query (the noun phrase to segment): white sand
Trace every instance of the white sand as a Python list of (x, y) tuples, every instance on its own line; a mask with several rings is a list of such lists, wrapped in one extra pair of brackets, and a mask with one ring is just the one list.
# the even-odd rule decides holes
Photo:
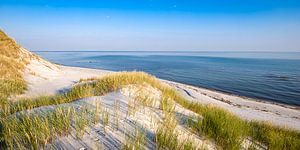
[(74, 67), (70, 67), (52, 64), (46, 61), (41, 61), (33, 60), (27, 67), (24, 74), (25, 79), (28, 84), (28, 89), (24, 94), (19, 96), (20, 98), (29, 97), (34, 97), (44, 95), (51, 95), (63, 92), (69, 89), (78, 81), (83, 78), (98, 77), (108, 73), (111, 71), (82, 68)]
[[(300, 132), (300, 108), (284, 105), (278, 105), (264, 102), (260, 102), (253, 99), (228, 94), (216, 91), (191, 86), (174, 82), (162, 80), (162, 81), (167, 83), (174, 87), (188, 99), (194, 101), (200, 102), (206, 104), (212, 104), (221, 107), (230, 111), (244, 119), (251, 120), (255, 120), (271, 122), (276, 125), (284, 126), (299, 130)], [(47, 62), (33, 61), (29, 66), (28, 64), (25, 74), (25, 78), (29, 85), (29, 90), (25, 94), (19, 97), (28, 97), (44, 95), (49, 95), (59, 93), (71, 88), (74, 84), (82, 78), (97, 77), (104, 75), (112, 71), (92, 69), (73, 67), (54, 65)]]

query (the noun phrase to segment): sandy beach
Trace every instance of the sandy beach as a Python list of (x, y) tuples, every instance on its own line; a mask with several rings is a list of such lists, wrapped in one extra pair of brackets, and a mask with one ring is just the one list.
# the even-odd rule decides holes
[[(170, 81), (162, 80), (164, 82), (172, 86), (179, 92), (189, 100), (199, 102), (205, 104), (211, 104), (225, 109), (233, 113), (246, 120), (255, 120), (269, 122), (273, 124), (298, 130), (300, 131), (300, 114), (299, 107), (283, 105), (278, 105), (249, 98), (232, 95), (212, 90), (192, 86)], [(51, 95), (63, 92), (69, 89), (81, 79), (93, 77), (100, 77), (113, 71), (92, 69), (54, 65), (45, 61), (32, 61), (27, 67), (24, 76), (28, 84), (29, 88), (26, 93), (18, 97), (34, 97), (44, 95)]]

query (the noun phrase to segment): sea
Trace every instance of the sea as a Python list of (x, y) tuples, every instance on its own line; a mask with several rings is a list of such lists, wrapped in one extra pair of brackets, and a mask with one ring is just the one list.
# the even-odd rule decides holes
[(47, 51), (36, 51), (37, 54), (52, 62), (63, 65), (81, 67), (110, 70), (115, 71), (143, 71), (153, 75), (159, 78), (178, 82), (199, 87), (220, 91), (241, 96), (244, 96), (261, 100), (290, 105), (300, 106), (300, 52), (197, 52), (175, 51), (143, 51), (141, 52), (133, 51)]

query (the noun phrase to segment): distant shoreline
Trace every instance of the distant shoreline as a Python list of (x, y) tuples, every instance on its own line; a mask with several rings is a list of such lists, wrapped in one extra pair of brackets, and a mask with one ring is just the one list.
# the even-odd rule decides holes
[(204, 87), (191, 85), (184, 83), (173, 81), (161, 79), (160, 80), (171, 83), (180, 84), (187, 86), (208, 90), (214, 92), (231, 96), (239, 97), (250, 101), (262, 103), (273, 105), (275, 105), (291, 109), (300, 110), (300, 106), (296, 105), (289, 104), (277, 102), (274, 102), (270, 100), (264, 99), (254, 98), (240, 95), (220, 90), (212, 89)]

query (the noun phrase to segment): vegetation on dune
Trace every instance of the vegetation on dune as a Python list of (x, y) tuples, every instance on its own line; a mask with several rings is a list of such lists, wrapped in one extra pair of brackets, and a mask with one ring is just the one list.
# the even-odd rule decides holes
[(146, 143), (146, 136), (143, 130), (138, 128), (135, 128), (135, 130), (133, 136), (125, 136), (125, 140), (124, 144), (122, 148), (124, 150), (138, 150), (145, 149), (144, 146)]
[(17, 94), (21, 94), (26, 88), (26, 84), (22, 76), (22, 72), (26, 64), (28, 64), (30, 58), (37, 57), (23, 49), (12, 39), (7, 36), (4, 32), (0, 30), (0, 84), (0, 102), (4, 104), (9, 96)]
[(71, 133), (72, 122), (74, 122), (74, 127), (76, 131), (76, 137), (81, 138), (83, 135), (85, 127), (89, 126), (93, 121), (94, 123), (94, 118), (90, 114), (89, 110), (84, 107), (77, 111), (73, 108), (67, 108), (59, 107), (52, 111), (47, 112), (46, 114), (41, 116), (37, 114), (23, 113), (16, 115), (11, 116), (7, 118), (5, 122), (2, 123), (3, 132), (3, 136), (6, 146), (11, 149), (29, 149), (39, 149), (43, 147), (48, 143), (52, 141), (58, 137), (67, 135)]
[[(201, 112), (202, 116), (194, 120), (196, 121), (190, 120), (188, 121), (189, 125), (196, 133), (200, 134), (204, 134), (209, 137), (215, 139), (216, 143), (222, 147), (226, 149), (240, 149), (241, 144), (246, 136), (248, 127), (246, 122), (233, 115), (222, 109), (211, 107), (213, 106), (200, 106), (205, 110), (207, 111)], [(208, 108), (203, 108), (206, 107)]]
[(179, 139), (179, 134), (177, 130), (176, 129), (178, 123), (176, 118), (174, 114), (175, 112), (175, 103), (166, 97), (165, 97), (161, 100), (160, 107), (163, 111), (164, 116), (164, 120), (163, 121), (156, 130), (155, 133), (155, 140), (157, 148), (158, 149), (187, 150), (196, 150), (197, 148), (193, 145), (192, 141), (190, 141), (187, 139)]
[[(16, 134), (10, 131), (18, 131), (22, 122), (17, 124), (8, 124), (8, 120), (12, 117), (6, 117), (12, 114), (24, 110), (47, 105), (53, 105), (71, 102), (79, 98), (87, 97), (95, 95), (102, 95), (121, 88), (127, 85), (134, 84), (148, 84), (162, 92), (162, 98), (160, 107), (165, 113), (165, 121), (168, 122), (168, 118), (172, 120), (172, 113), (167, 113), (173, 111), (172, 103), (176, 103), (187, 109), (191, 110), (200, 116), (196, 119), (192, 119), (187, 122), (191, 130), (195, 133), (213, 139), (220, 148), (227, 149), (238, 149), (241, 147), (241, 143), (248, 137), (256, 143), (264, 144), (266, 146), (270, 149), (300, 149), (300, 133), (292, 130), (277, 127), (263, 123), (248, 122), (241, 119), (227, 111), (214, 106), (204, 105), (197, 103), (188, 101), (173, 89), (167, 85), (162, 83), (154, 77), (145, 73), (139, 72), (122, 72), (118, 73), (113, 73), (101, 78), (94, 78), (82, 80), (80, 81), (81, 83), (74, 87), (68, 92), (64, 94), (54, 96), (23, 100), (11, 103), (8, 103), (1, 113), (5, 118), (2, 122), (1, 139), (9, 146), (13, 139), (7, 135)], [(177, 133), (172, 130), (157, 130), (156, 141), (158, 145), (163, 148), (173, 147), (178, 147), (178, 145), (186, 145), (183, 147), (194, 147), (188, 143), (182, 144), (177, 144), (181, 142), (169, 145), (165, 141), (175, 140), (176, 134)], [(78, 122), (78, 131), (82, 131), (85, 126)], [(109, 118), (104, 111), (101, 116), (103, 116), (105, 123)], [(60, 128), (61, 127), (50, 122), (52, 129)], [(34, 126), (29, 124), (28, 129), (37, 128)], [(24, 136), (30, 132), (26, 130), (24, 132)], [(132, 147), (129, 144), (128, 147)]]
[[(4, 32), (0, 30), (0, 110), (1, 112), (5, 109), (8, 104), (8, 100), (7, 99), (11, 96), (18, 94), (21, 94), (26, 88), (27, 87), (25, 81), (22, 76), (22, 72), (24, 68), (27, 63), (27, 59), (26, 55), (22, 55), (22, 53), (20, 50), (20, 46), (13, 40), (7, 36)], [(0, 124), (0, 134), (2, 134), (2, 125)], [(2, 122), (3, 116), (1, 114), (0, 123), (3, 123)], [(1, 139), (2, 137), (4, 135), (1, 135)]]
[(262, 143), (265, 144), (268, 149), (280, 150), (283, 149), (289, 150), (292, 149), (297, 150), (295, 149), (300, 149), (300, 136), (299, 132), (296, 132), (292, 130), (279, 127), (275, 127), (268, 123), (256, 122), (250, 122), (249, 136), (253, 138), (253, 139)]

